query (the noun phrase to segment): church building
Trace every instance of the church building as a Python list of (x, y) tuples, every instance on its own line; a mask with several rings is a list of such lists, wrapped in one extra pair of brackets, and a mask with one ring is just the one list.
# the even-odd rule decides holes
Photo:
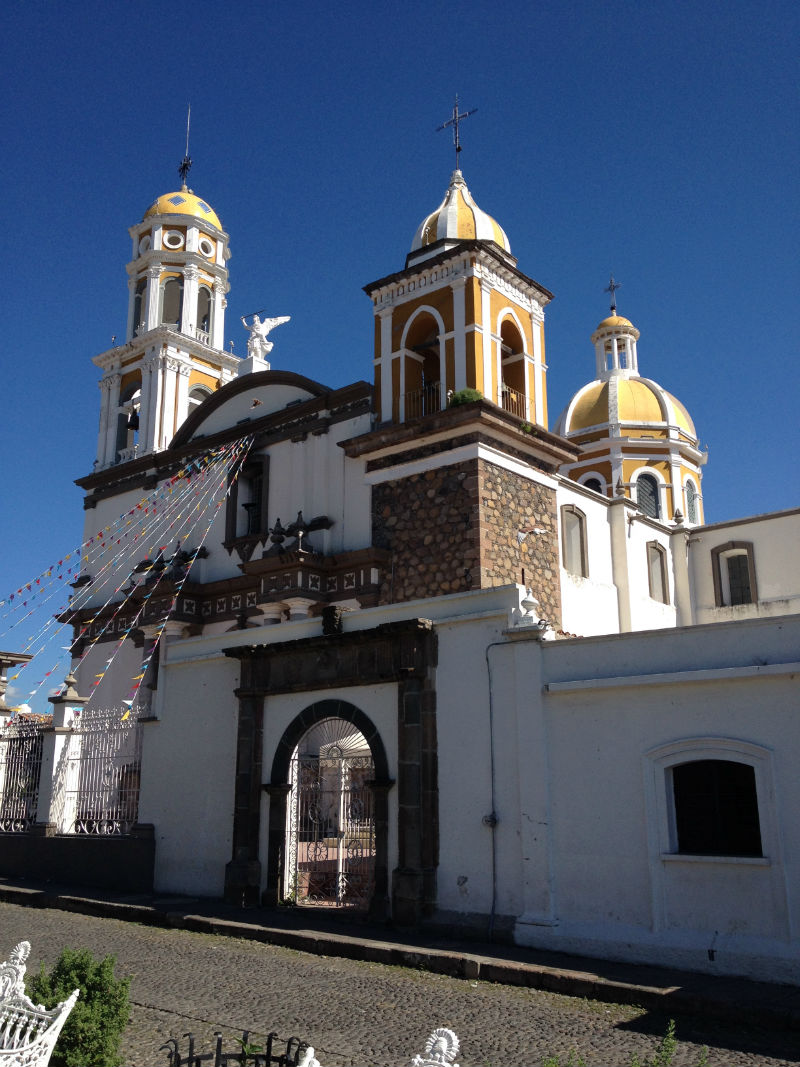
[[(224, 898), (234, 904), (334, 909), (395, 923), (444, 927), (527, 945), (783, 981), (800, 980), (800, 881), (798, 672), (800, 668), (800, 509), (705, 525), (702, 452), (693, 418), (676, 396), (647, 376), (648, 338), (617, 311), (613, 278), (609, 317), (586, 321), (586, 384), (548, 416), (546, 310), (553, 294), (521, 269), (502, 225), (479, 207), (457, 168), (438, 207), (424, 214), (407, 251), (386, 249), (388, 274), (364, 286), (374, 317), (374, 355), (365, 379), (336, 388), (270, 365), (278, 319), (250, 321), (247, 358), (225, 352), (229, 239), (215, 210), (185, 185), (158, 198), (132, 227), (126, 340), (96, 357), (102, 394), (95, 468), (77, 481), (84, 494), (86, 553), (65, 620), (74, 631), (73, 669), (42, 738), (42, 783), (27, 816), (0, 822), (0, 873), (43, 876), (54, 867), (96, 885)], [(99, 777), (100, 739), (122, 736)], [(112, 708), (113, 727), (100, 727), (94, 707)]]

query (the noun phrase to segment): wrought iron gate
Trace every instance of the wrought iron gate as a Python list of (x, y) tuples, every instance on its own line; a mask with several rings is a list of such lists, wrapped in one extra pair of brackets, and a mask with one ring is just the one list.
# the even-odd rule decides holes
[(9, 723), (0, 730), (0, 832), (21, 832), (30, 828), (36, 820), (37, 812), (42, 752), (42, 723), (34, 721), (19, 720)]
[(108, 835), (127, 834), (137, 820), (141, 755), (141, 725), (133, 715), (124, 721), (118, 709), (85, 712), (69, 738), (56, 772), (54, 786), (54, 812), (59, 831), (65, 833)]
[(346, 720), (330, 719), (313, 728), (306, 737), (311, 743), (301, 743), (291, 762), (284, 896), (297, 904), (359, 909), (368, 907), (374, 886), (375, 842), (373, 795), (370, 783), (374, 776), (374, 764), (365, 739)]

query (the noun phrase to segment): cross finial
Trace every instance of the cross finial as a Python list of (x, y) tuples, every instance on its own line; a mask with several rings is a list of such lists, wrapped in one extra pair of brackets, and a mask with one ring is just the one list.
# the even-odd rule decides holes
[(621, 283), (618, 283), (614, 280), (613, 273), (610, 277), (610, 281), (609, 286), (604, 289), (605, 292), (609, 292), (611, 296), (610, 309), (613, 315), (617, 309), (615, 292), (621, 287)]
[(477, 108), (464, 112), (459, 113), (458, 95), (456, 94), (454, 107), (450, 118), (437, 128), (437, 132), (453, 126), (453, 142), (455, 147), (456, 165), (456, 169), (459, 169), (459, 154), (462, 149), (460, 142), (459, 129), (459, 122), (477, 111)]
[(189, 155), (189, 138), (190, 124), (191, 106), (189, 104), (187, 113), (186, 140), (185, 154), (179, 166), (178, 171), (182, 184), (182, 190), (186, 190), (187, 186), (187, 179), (189, 171), (192, 165), (192, 161)]

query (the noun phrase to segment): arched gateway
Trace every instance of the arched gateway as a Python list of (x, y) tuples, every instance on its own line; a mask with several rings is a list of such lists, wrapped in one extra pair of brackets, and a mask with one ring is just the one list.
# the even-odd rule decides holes
[(277, 897), (300, 905), (384, 912), (388, 888), (387, 811), (388, 767), (384, 746), (373, 724), (361, 710), (342, 700), (323, 700), (307, 707), (287, 728), (277, 748), (272, 766), (270, 796), (268, 883), (278, 889)]
[(282, 886), (284, 899), (296, 904), (359, 909), (368, 905), (374, 889), (375, 831), (373, 798), (374, 762), (366, 739), (351, 723), (341, 718), (327, 718), (308, 730), (296, 748), (290, 764), (289, 783), (291, 787), (287, 802), (286, 843)]

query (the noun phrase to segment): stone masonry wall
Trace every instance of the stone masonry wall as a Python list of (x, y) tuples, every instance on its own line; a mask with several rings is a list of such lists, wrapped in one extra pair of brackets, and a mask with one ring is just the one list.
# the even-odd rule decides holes
[[(381, 586), (378, 603), (384, 604), (512, 583), (528, 584), (541, 605), (541, 612), (556, 629), (561, 627), (561, 611), (557, 517), (554, 491), (484, 460), (475, 459), (374, 486), (372, 499), (373, 545), (393, 552), (393, 569)], [(516, 533), (535, 527), (545, 530), (541, 535), (529, 534), (521, 545)]]
[(459, 592), (479, 587), (480, 577), (478, 538), (478, 460), (470, 460), (408, 477), (376, 485), (373, 489), (372, 504), (373, 545), (393, 552), (393, 569), (382, 584), (378, 602), (383, 604)]
[[(525, 584), (530, 587), (541, 606), (540, 611), (557, 630), (561, 627), (561, 613), (558, 528), (555, 491), (484, 460), (478, 460), (479, 536), (480, 564), (476, 584), (483, 588), (511, 583)], [(539, 535), (529, 533), (521, 545), (517, 533), (535, 527), (545, 531)]]

